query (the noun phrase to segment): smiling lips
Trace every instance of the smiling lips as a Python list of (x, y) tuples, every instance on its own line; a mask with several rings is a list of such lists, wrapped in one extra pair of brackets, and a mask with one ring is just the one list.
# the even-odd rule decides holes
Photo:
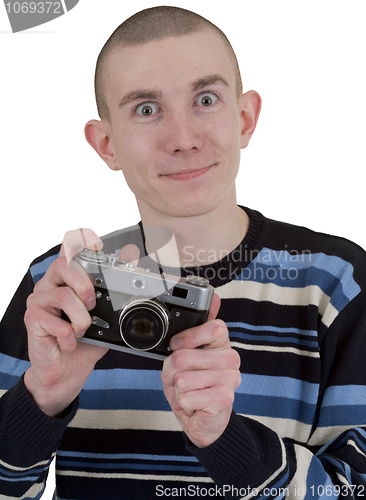
[(193, 179), (201, 176), (208, 172), (213, 165), (199, 169), (186, 171), (185, 171), (169, 174), (163, 174), (163, 177), (165, 177), (172, 180), (179, 180), (183, 181)]

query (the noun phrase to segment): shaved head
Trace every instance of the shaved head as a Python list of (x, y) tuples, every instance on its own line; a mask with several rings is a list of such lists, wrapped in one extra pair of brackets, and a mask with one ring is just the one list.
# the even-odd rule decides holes
[(231, 45), (224, 33), (213, 24), (201, 16), (191, 11), (176, 7), (161, 6), (146, 9), (135, 14), (120, 25), (112, 34), (102, 49), (97, 60), (95, 75), (95, 91), (98, 113), (101, 119), (111, 120), (108, 105), (106, 101), (105, 93), (108, 57), (113, 51), (126, 46), (131, 46), (142, 45), (152, 41), (156, 41), (168, 37), (178, 37), (188, 35), (199, 31), (212, 30), (219, 35), (227, 47), (228, 51), (228, 56), (232, 59), (235, 76), (237, 97), (242, 94), (242, 83), (239, 69), (236, 57)]

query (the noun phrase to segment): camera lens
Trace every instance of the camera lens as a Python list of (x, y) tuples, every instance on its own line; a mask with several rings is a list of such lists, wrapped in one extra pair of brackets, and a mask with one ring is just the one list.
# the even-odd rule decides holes
[(168, 313), (164, 306), (154, 300), (146, 299), (133, 299), (122, 308), (119, 319), (120, 329), (120, 333), (123, 340), (129, 347), (139, 350), (150, 350), (157, 346), (165, 336), (167, 332), (169, 324), (169, 318)]
[(133, 331), (136, 336), (143, 338), (147, 337), (152, 334), (153, 330), (153, 326), (150, 320), (144, 318), (140, 318), (135, 321), (132, 326)]

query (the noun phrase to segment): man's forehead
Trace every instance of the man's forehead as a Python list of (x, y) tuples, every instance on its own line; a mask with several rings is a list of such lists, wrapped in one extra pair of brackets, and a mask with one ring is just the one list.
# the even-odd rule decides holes
[(210, 78), (217, 81), (221, 78), (225, 83), (230, 84), (234, 74), (228, 51), (220, 37), (212, 30), (205, 30), (199, 32), (177, 37), (168, 37), (138, 45), (115, 47), (108, 58), (106, 80), (113, 84), (133, 84), (134, 79), (142, 80), (154, 77), (163, 79), (185, 74), (193, 88), (197, 82), (196, 88), (210, 82), (204, 82), (203, 78)]

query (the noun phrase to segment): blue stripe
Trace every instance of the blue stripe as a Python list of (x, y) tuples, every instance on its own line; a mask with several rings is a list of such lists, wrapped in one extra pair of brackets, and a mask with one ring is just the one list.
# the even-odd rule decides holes
[(171, 461), (194, 462), (199, 462), (194, 456), (163, 455), (139, 454), (126, 454), (122, 453), (110, 454), (100, 453), (78, 452), (72, 451), (60, 450), (57, 452), (57, 456), (80, 458), (102, 459), (109, 460), (140, 460)]
[(30, 362), (22, 360), (17, 359), (7, 355), (0, 353), (0, 390), (7, 390), (11, 389), (15, 385), (16, 385), (20, 378), (23, 374), (30, 366)]
[(57, 254), (49, 257), (45, 259), (41, 262), (33, 265), (30, 269), (30, 272), (33, 279), (35, 285), (42, 277), (43, 277), (47, 270), (50, 265), (59, 257), (59, 253)]
[(254, 335), (246, 334), (241, 332), (231, 331), (230, 334), (230, 338), (234, 337), (237, 338), (254, 341), (262, 341), (271, 342), (279, 344), (286, 343), (286, 344), (290, 343), (295, 344), (299, 346), (305, 346), (314, 348), (318, 349), (318, 341), (313, 341), (302, 339), (295, 337), (282, 337), (263, 335)]
[(123, 369), (113, 369), (109, 370), (103, 370), (93, 371), (89, 377), (83, 389), (90, 390), (120, 389), (157, 390), (163, 390), (163, 385), (161, 379), (161, 371), (157, 370), (145, 370)]
[(319, 384), (314, 384), (300, 380), (287, 377), (279, 377), (259, 375), (241, 374), (242, 381), (236, 392), (239, 394), (255, 395), (262, 396), (272, 396), (280, 398), (285, 396), (286, 398), (305, 402), (311, 404), (317, 404)]
[(277, 327), (269, 325), (252, 325), (247, 323), (241, 322), (226, 322), (227, 328), (242, 328), (247, 330), (258, 331), (262, 332), (263, 331), (268, 331), (276, 333), (292, 333), (300, 335), (309, 336), (317, 336), (318, 332), (315, 330), (307, 330), (295, 328), (290, 327), (286, 328)]
[(343, 407), (347, 406), (362, 405), (366, 406), (366, 386), (356, 385), (348, 385), (344, 386), (332, 386), (327, 388), (325, 392), (323, 401), (322, 406), (327, 407), (341, 406)]
[(25, 482), (34, 482), (38, 480), (39, 479), (38, 476), (29, 476), (24, 478), (20, 477), (16, 478), (11, 478), (1, 477), (1, 481), (12, 482), (24, 481)]
[(16, 385), (20, 378), (30, 366), (30, 362), (22, 360), (17, 359), (7, 355), (0, 353), (0, 390), (7, 390), (11, 389), (15, 385)]
[(292, 256), (288, 251), (277, 251), (264, 247), (253, 261), (267, 265), (267, 266), (278, 265), (286, 269), (296, 268), (297, 269), (308, 269), (314, 267), (328, 272), (339, 279), (345, 282), (353, 282), (356, 287), (359, 288), (353, 279), (353, 265), (339, 257), (334, 255), (327, 255), (323, 253), (310, 253)]
[(8, 469), (0, 468), (0, 474), (3, 475), (11, 477), (19, 478), (19, 479), (23, 477), (29, 477), (29, 474), (37, 474), (39, 475), (43, 473), (48, 469), (49, 465), (46, 466), (48, 467), (42, 468), (37, 468), (29, 470), (16, 472), (10, 472)]
[(311, 461), (309, 466), (308, 471), (306, 482), (306, 488), (307, 494), (305, 498), (310, 498), (314, 500), (319, 498), (319, 492), (324, 494), (323, 490), (318, 489), (319, 486), (325, 486), (328, 480), (328, 476), (325, 471), (321, 462), (315, 455)]
[[(112, 410), (121, 410), (125, 409), (140, 410), (171, 411), (163, 392), (160, 372), (142, 370), (139, 377), (134, 378), (135, 370), (120, 370), (109, 370), (114, 373), (110, 379), (108, 370), (94, 372), (94, 379), (80, 392), (80, 408), (101, 410), (105, 409)], [(288, 377), (272, 377), (261, 375), (242, 374), (242, 381), (236, 392), (237, 396), (242, 395), (247, 398), (255, 397), (270, 397), (281, 398), (285, 396), (291, 406), (297, 405), (299, 401), (312, 405), (316, 404), (318, 396), (318, 385)], [(159, 380), (159, 389), (154, 385)], [(117, 384), (120, 389), (114, 389)], [(105, 387), (100, 389), (94, 387)]]
[(0, 353), (0, 365), (1, 373), (12, 375), (19, 377), (30, 367), (30, 362), (28, 361), (17, 359), (2, 353)]
[(313, 423), (318, 395), (318, 385), (286, 377), (273, 377), (258, 375), (242, 374), (242, 381), (236, 392), (234, 404), (234, 411), (241, 413), (245, 407), (245, 413), (249, 415), (266, 416), (274, 418), (283, 418), (297, 420), (310, 425)]
[(352, 265), (339, 257), (326, 255), (322, 253), (310, 254), (305, 254), (293, 256), (287, 251), (274, 251), (264, 247), (258, 255), (247, 268), (243, 270), (242, 274), (235, 279), (240, 280), (248, 280), (263, 283), (273, 283), (279, 286), (285, 287), (300, 288), (311, 285), (316, 285), (325, 293), (329, 296), (332, 296), (332, 304), (339, 311), (360, 292), (360, 288), (353, 278), (354, 269)]

